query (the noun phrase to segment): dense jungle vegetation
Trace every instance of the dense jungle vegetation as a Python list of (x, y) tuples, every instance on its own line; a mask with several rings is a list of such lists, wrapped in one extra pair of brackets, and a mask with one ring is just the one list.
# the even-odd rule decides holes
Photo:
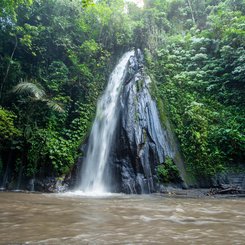
[[(110, 72), (120, 55), (133, 47), (139, 47), (144, 51), (147, 69), (156, 83), (156, 97), (160, 112), (167, 111), (180, 144), (183, 155), (189, 171), (193, 176), (204, 177), (227, 170), (242, 171), (244, 167), (244, 152), (245, 144), (244, 131), (245, 33), (245, 0), (146, 0), (143, 10), (132, 3), (125, 5), (123, 0), (100, 0), (95, 2), (76, 0), (3, 0), (0, 4), (0, 158), (0, 171), (1, 179), (12, 178), (22, 175), (29, 177), (50, 175), (61, 176), (69, 172), (75, 163), (79, 153), (78, 148), (86, 137), (95, 113), (96, 101), (105, 87)], [(6, 169), (12, 169), (14, 173), (12, 177), (6, 176)]]

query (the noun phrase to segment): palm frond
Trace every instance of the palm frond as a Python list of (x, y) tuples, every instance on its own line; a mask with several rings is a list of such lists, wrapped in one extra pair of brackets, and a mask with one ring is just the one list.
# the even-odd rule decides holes
[(55, 111), (62, 113), (64, 112), (64, 110), (60, 104), (56, 102), (51, 100), (47, 100), (47, 103), (48, 107)]
[(12, 91), (15, 93), (23, 94), (27, 94), (28, 95), (27, 98), (25, 98), (24, 102), (30, 101), (37, 102), (45, 102), (48, 107), (53, 110), (58, 112), (63, 113), (64, 111), (64, 110), (60, 104), (53, 100), (46, 97), (46, 94), (44, 89), (40, 85), (33, 82), (26, 81), (22, 81), (14, 87)]
[(22, 81), (14, 87), (13, 90), (14, 93), (19, 93), (19, 94), (23, 93), (24, 94), (28, 94), (35, 98), (36, 99), (41, 99), (46, 95), (44, 89), (39, 85), (32, 82)]

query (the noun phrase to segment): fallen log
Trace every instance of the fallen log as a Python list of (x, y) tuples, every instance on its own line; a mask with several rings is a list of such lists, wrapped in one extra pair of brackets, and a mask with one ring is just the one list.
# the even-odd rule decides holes
[(210, 191), (206, 194), (208, 195), (227, 194), (243, 194), (244, 191), (238, 186), (226, 185), (222, 185), (218, 188), (214, 188), (210, 189)]

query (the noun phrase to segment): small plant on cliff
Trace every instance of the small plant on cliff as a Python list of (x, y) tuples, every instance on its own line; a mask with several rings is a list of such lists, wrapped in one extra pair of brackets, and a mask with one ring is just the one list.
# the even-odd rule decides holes
[(181, 178), (180, 177), (179, 172), (175, 164), (171, 158), (170, 157), (166, 157), (165, 162), (157, 167), (157, 174), (160, 182), (164, 183), (175, 182), (179, 182)]

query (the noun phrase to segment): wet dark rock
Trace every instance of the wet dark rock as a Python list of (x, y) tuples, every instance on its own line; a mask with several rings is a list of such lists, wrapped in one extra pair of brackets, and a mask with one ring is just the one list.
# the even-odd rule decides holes
[(171, 141), (168, 136), (168, 132), (162, 128), (157, 109), (156, 102), (151, 98), (150, 89), (151, 79), (144, 73), (143, 64), (143, 56), (140, 50), (137, 50), (136, 55), (129, 58), (128, 73), (126, 76), (125, 83), (120, 99), (118, 107), (120, 114), (116, 132), (115, 142), (112, 147), (112, 151), (110, 159), (110, 166), (114, 179), (112, 185), (112, 191), (128, 193), (150, 193), (159, 191), (159, 187), (157, 173), (157, 165), (164, 164), (166, 156), (174, 159), (175, 151), (171, 145)]
[(36, 179), (34, 183), (34, 185), (35, 191), (42, 192), (48, 192), (53, 193), (60, 192), (64, 192), (68, 190), (68, 184), (64, 182), (64, 179), (60, 178), (51, 177), (47, 177), (43, 179)]
[(144, 57), (142, 51), (139, 49), (136, 50), (136, 55), (139, 65), (139, 67), (143, 67), (144, 59)]
[(36, 178), (32, 178), (28, 177), (25, 176), (20, 183), (17, 183), (15, 179), (13, 177), (13, 180), (4, 187), (1, 188), (2, 191), (18, 191), (22, 192), (26, 191), (33, 192), (51, 192), (49, 193), (63, 192), (67, 191), (69, 188), (69, 183), (64, 178), (58, 177), (46, 177), (40, 176)]
[[(70, 190), (71, 189), (75, 189), (81, 181), (81, 173), (82, 167), (83, 157), (79, 157), (78, 160), (72, 169), (72, 170), (65, 178), (64, 182), (68, 184)], [(85, 152), (87, 147), (87, 145), (85, 145), (81, 147), (81, 152)]]
[(213, 187), (221, 187), (225, 185), (236, 186), (240, 188), (241, 189), (245, 189), (245, 173), (235, 173), (230, 172), (226, 173), (219, 173), (214, 176), (211, 181), (213, 182), (211, 183)]
[(26, 187), (27, 190), (32, 192), (35, 191), (35, 180), (36, 179), (32, 178), (31, 179), (30, 178)]

